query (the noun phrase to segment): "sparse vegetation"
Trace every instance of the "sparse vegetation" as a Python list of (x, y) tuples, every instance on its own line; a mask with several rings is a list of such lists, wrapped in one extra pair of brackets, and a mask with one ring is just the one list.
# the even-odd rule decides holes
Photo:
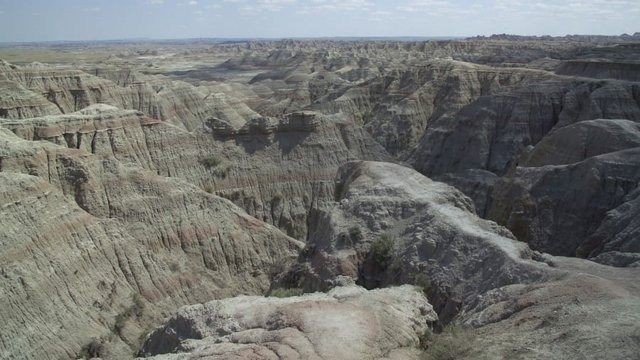
[(431, 282), (427, 275), (423, 273), (419, 273), (415, 278), (415, 285), (421, 288), (425, 295), (429, 295), (428, 294), (431, 289)]
[(132, 305), (127, 308), (122, 312), (116, 315), (114, 324), (113, 328), (113, 332), (118, 335), (121, 335), (122, 330), (125, 325), (127, 320), (134, 316), (138, 317), (142, 316), (144, 309), (144, 303), (142, 299), (138, 293), (134, 293), (132, 296)]
[(132, 296), (132, 301), (133, 303), (131, 309), (132, 307), (132, 312), (138, 317), (142, 316), (145, 306), (145, 305), (141, 297), (138, 293), (134, 293)]
[(102, 339), (93, 338), (88, 344), (83, 347), (78, 355), (79, 358), (86, 359), (96, 358), (101, 356), (104, 350), (104, 343)]
[(304, 293), (302, 289), (298, 288), (278, 288), (271, 290), (267, 295), (267, 297), (273, 297), (284, 298), (298, 296), (302, 295)]
[(214, 186), (210, 184), (205, 184), (203, 188), (204, 191), (210, 194), (212, 194), (216, 191), (215, 190)]
[(375, 263), (382, 269), (386, 269), (392, 262), (394, 258), (395, 252), (395, 242), (393, 238), (387, 234), (383, 234), (372, 244), (370, 252), (372, 258)]
[(220, 163), (218, 166), (213, 169), (213, 175), (222, 178), (226, 178), (226, 177), (231, 169), (231, 166), (227, 163)]
[(460, 358), (469, 354), (473, 348), (474, 336), (471, 328), (462, 325), (452, 324), (448, 324), (440, 334), (432, 334), (429, 330), (421, 339), (421, 346), (424, 350), (422, 356), (422, 360), (455, 360)]
[(115, 320), (113, 327), (113, 332), (116, 334), (121, 335), (121, 334), (126, 322), (131, 315), (126, 309), (125, 311), (116, 315)]
[(338, 234), (337, 243), (338, 246), (342, 247), (350, 245), (351, 243), (349, 235), (345, 232), (341, 232), (343, 233)]
[(301, 252), (302, 259), (303, 258), (307, 258), (311, 256), (316, 253), (317, 249), (317, 248), (315, 245), (311, 244), (307, 244)]
[(176, 272), (180, 270), (180, 268), (178, 264), (173, 262), (169, 264), (169, 268), (172, 272)]
[(219, 165), (221, 164), (221, 160), (216, 156), (214, 155), (210, 155), (200, 160), (201, 164), (207, 168), (210, 169), (215, 168)]
[(335, 183), (334, 194), (334, 199), (335, 201), (339, 201), (343, 191), (343, 185), (341, 182), (337, 182)]
[(367, 124), (368, 123), (373, 119), (374, 115), (373, 109), (366, 109), (361, 113), (361, 117), (363, 124)]
[(398, 279), (402, 273), (402, 258), (394, 254), (392, 257), (391, 261), (391, 265), (389, 267), (391, 271), (392, 274), (394, 275), (394, 279)]
[(363, 235), (361, 230), (360, 227), (356, 226), (354, 226), (349, 229), (349, 236), (352, 242), (355, 243), (360, 241), (363, 239)]

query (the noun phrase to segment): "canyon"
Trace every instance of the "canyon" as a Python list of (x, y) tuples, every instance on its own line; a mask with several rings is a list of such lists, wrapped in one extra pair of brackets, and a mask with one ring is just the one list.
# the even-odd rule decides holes
[(0, 359), (106, 358), (202, 359), (548, 359), (630, 359), (640, 352), (640, 34), (620, 36), (523, 37), (502, 35), (452, 40), (409, 41), (381, 40), (138, 41), (97, 44), (54, 43), (1, 47), (0, 84)]

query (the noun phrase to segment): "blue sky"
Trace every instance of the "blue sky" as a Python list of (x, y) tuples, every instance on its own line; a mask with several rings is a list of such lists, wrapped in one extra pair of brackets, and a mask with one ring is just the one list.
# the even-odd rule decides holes
[(506, 33), (538, 35), (590, 34), (619, 34), (640, 31), (640, 0), (395, 0), (126, 0), (0, 0), (0, 41), (81, 40), (93, 40), (147, 37), (153, 38), (230, 37), (313, 37), (336, 36), (467, 36), (479, 34)]

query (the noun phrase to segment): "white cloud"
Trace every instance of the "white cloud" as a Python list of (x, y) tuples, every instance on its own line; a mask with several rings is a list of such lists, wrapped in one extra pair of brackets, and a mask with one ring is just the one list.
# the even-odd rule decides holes
[(153, 5), (155, 5), (164, 4), (164, 0), (147, 0), (147, 3)]
[(640, 10), (640, 1), (634, 0), (575, 0), (564, 2), (560, 2), (549, 0), (538, 0), (534, 2), (513, 1), (505, 0), (495, 0), (495, 7), (506, 15), (541, 16), (547, 16), (589, 19), (595, 17), (605, 18), (622, 17), (625, 12)]
[(408, 13), (419, 13), (427, 15), (455, 17), (460, 16), (475, 16), (473, 14), (484, 13), (486, 17), (490, 14), (497, 18), (521, 18), (534, 17), (594, 20), (612, 19), (618, 17), (622, 17), (625, 12), (632, 12), (640, 9), (640, 1), (636, 0), (571, 0), (567, 1), (545, 0), (526, 1), (522, 0), (500, 0), (484, 1), (476, 0), (470, 3), (450, 0), (406, 0), (395, 6), (397, 10)]
[(374, 7), (374, 3), (370, 0), (311, 0), (311, 4), (305, 7), (306, 10), (310, 12), (325, 11), (348, 11), (359, 10), (366, 11)]
[(198, 1), (194, 0), (192, 0), (187, 3), (191, 6), (195, 6), (198, 5)]
[[(286, 6), (296, 4), (298, 0), (257, 0), (252, 3), (244, 5), (240, 7), (240, 11), (247, 13), (259, 12), (268, 11), (278, 11), (282, 10)], [(228, 0), (224, 0), (227, 2), (241, 2), (246, 3), (246, 1), (242, 1), (234, 0), (236, 1)]]

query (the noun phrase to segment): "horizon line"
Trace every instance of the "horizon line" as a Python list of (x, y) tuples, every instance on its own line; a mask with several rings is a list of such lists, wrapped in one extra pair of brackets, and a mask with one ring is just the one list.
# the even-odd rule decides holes
[(35, 44), (60, 43), (113, 42), (133, 42), (140, 41), (161, 42), (165, 41), (210, 40), (243, 41), (259, 41), (264, 40), (268, 41), (283, 40), (303, 40), (326, 39), (426, 39), (441, 40), (467, 39), (477, 37), (508, 36), (531, 37), (547, 37), (558, 38), (574, 36), (616, 37), (633, 36), (637, 36), (638, 33), (630, 34), (626, 33), (614, 35), (602, 34), (576, 34), (554, 35), (530, 35), (499, 33), (501, 34), (481, 35), (406, 35), (396, 36), (378, 35), (356, 36), (345, 35), (343, 36), (298, 36), (266, 37), (243, 37), (239, 36), (221, 37), (188, 37), (166, 38), (142, 37), (119, 38), (97, 39), (74, 40), (70, 39), (46, 40), (5, 41), (0, 41), (0, 45)]

